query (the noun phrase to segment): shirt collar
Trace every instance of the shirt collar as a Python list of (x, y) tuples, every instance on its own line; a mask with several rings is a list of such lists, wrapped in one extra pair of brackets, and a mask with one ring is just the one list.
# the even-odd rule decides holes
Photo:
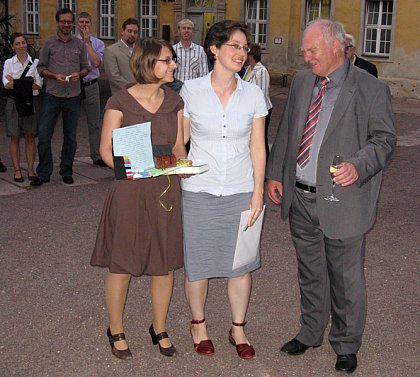
[[(20, 61), (19, 61), (17, 56), (16, 54), (12, 57), (12, 61), (14, 65), (15, 64), (19, 62), (20, 63)], [(27, 52), (27, 56), (25, 62), (25, 63), (31, 61), (32, 61), (32, 60)]]
[(338, 86), (341, 81), (346, 77), (350, 64), (350, 63), (349, 59), (345, 59), (344, 63), (338, 68), (328, 76), (329, 82), (327, 88), (331, 87)]
[(59, 37), (58, 32), (57, 32), (55, 36), (57, 40), (61, 41), (61, 42), (65, 43), (73, 39), (74, 37), (73, 33), (72, 35), (71, 33), (68, 41), (65, 41)]

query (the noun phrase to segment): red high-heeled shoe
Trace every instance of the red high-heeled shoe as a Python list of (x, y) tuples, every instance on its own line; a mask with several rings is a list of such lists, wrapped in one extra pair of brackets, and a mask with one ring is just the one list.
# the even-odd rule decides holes
[[(202, 355), (210, 356), (214, 354), (215, 352), (214, 346), (211, 340), (209, 338), (198, 343), (194, 343), (194, 350), (198, 353)], [(201, 320), (191, 320), (191, 325), (192, 325), (197, 325), (205, 322), (205, 318)], [(191, 337), (192, 335), (192, 326), (190, 328)]]
[[(232, 345), (236, 347), (236, 350), (240, 358), (245, 359), (250, 359), (255, 357), (255, 351), (254, 347), (250, 344), (249, 343), (245, 343), (237, 344), (235, 340), (232, 335), (232, 327), (229, 332), (229, 341)], [(240, 323), (232, 322), (233, 327), (234, 326), (238, 326), (242, 327), (245, 326), (246, 322)]]

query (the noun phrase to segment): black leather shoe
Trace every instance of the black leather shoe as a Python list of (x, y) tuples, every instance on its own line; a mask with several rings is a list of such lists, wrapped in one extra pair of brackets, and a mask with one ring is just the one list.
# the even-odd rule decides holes
[(74, 183), (74, 179), (70, 176), (63, 176), (62, 179), (65, 184), (72, 184)]
[(101, 158), (93, 162), (93, 164), (101, 167), (108, 167), (108, 166)]
[(296, 355), (300, 355), (304, 353), (307, 349), (312, 348), (316, 348), (320, 346), (309, 346), (302, 343), (294, 337), (293, 339), (282, 346), (280, 350), (285, 353), (291, 355), (295, 356)]
[(159, 347), (160, 353), (165, 356), (171, 357), (172, 356), (176, 353), (176, 348), (172, 345), (169, 347), (165, 348), (160, 345), (159, 341), (166, 338), (170, 338), (169, 337), (166, 331), (158, 334), (156, 334), (152, 324), (149, 328), (149, 333), (151, 337), (153, 345), (157, 345), (158, 343)]
[(47, 179), (43, 179), (39, 177), (35, 177), (30, 183), (31, 186), (40, 186), (44, 183), (47, 183), (51, 180)]
[(118, 341), (125, 340), (126, 340), (125, 335), (124, 333), (112, 334), (111, 333), (110, 328), (108, 328), (107, 331), (107, 335), (111, 346), (112, 352), (113, 355), (118, 358), (124, 360), (128, 359), (132, 357), (132, 354), (129, 348), (123, 350), (119, 350), (115, 347), (114, 343)]
[(21, 183), (24, 182), (24, 178), (22, 176), (20, 177), (16, 177), (16, 173), (13, 178), (15, 182)]
[(337, 355), (337, 360), (335, 366), (336, 371), (340, 371), (348, 373), (352, 373), (356, 370), (357, 366), (357, 359), (356, 354), (346, 354), (342, 355)]
[(0, 161), (0, 172), (5, 172), (7, 171), (7, 167), (5, 166), (1, 160)]

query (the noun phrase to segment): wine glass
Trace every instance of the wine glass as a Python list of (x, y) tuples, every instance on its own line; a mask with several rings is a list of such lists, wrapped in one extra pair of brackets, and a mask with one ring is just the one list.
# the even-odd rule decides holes
[(334, 195), (334, 191), (335, 183), (333, 179), (334, 177), (333, 175), (335, 172), (339, 167), (339, 165), (343, 163), (344, 159), (344, 157), (340, 155), (334, 155), (329, 171), (331, 176), (332, 181), (331, 194), (330, 196), (324, 198), (325, 200), (333, 202), (337, 202), (340, 200)]

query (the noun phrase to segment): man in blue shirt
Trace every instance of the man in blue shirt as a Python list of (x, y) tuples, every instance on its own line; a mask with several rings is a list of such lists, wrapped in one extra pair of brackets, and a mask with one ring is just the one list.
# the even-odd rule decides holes
[(107, 166), (101, 158), (99, 153), (100, 135), (100, 94), (98, 80), (100, 76), (99, 68), (103, 60), (105, 45), (103, 41), (93, 36), (91, 31), (92, 21), (91, 15), (86, 12), (81, 12), (78, 17), (77, 21), (78, 33), (77, 38), (83, 41), (86, 47), (88, 61), (91, 67), (89, 74), (82, 79), (82, 107), (85, 111), (87, 120), (89, 135), (90, 155), (94, 164), (103, 167)]

